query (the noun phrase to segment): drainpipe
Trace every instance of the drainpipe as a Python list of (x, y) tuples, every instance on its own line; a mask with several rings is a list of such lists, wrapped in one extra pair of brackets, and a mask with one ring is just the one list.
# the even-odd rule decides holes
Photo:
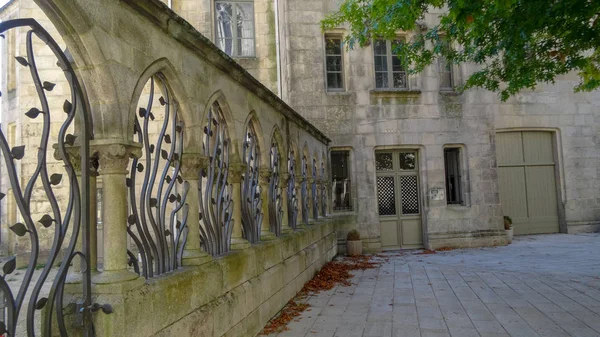
[(276, 53), (277, 81), (277, 93), (280, 99), (282, 98), (282, 94), (281, 71), (280, 49), (279, 28), (279, 13), (278, 0), (274, 0), (275, 18), (275, 26), (276, 48)]

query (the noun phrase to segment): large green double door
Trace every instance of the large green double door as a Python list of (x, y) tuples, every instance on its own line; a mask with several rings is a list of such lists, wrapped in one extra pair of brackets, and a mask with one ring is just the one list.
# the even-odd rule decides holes
[(376, 175), (378, 208), (382, 249), (386, 250), (406, 248), (419, 248), (423, 246), (422, 234), (420, 194), (419, 195), (418, 155), (417, 151), (397, 150), (376, 151)]

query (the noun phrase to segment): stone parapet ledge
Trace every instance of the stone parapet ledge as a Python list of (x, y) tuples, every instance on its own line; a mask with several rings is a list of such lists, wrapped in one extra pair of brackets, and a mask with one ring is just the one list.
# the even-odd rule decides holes
[(123, 336), (191, 336), (196, 331), (202, 331), (202, 336), (254, 336), (261, 330), (265, 323), (280, 310), (326, 262), (330, 261), (338, 252), (334, 222), (324, 222), (305, 230), (292, 233), (279, 239), (254, 245), (247, 249), (230, 253), (199, 266), (189, 266), (144, 282), (101, 285), (95, 284), (93, 289), (97, 303), (110, 303), (115, 311), (111, 315), (94, 315), (97, 336), (112, 336), (116, 333)]

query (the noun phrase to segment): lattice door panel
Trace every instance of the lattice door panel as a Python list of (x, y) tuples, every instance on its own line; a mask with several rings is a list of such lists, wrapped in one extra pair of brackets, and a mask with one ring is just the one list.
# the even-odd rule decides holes
[(402, 214), (419, 214), (418, 186), (417, 176), (400, 176), (400, 184), (402, 204)]
[(384, 176), (382, 177), (377, 177), (378, 206), (380, 216), (387, 215), (396, 215), (396, 207), (395, 184), (394, 177)]

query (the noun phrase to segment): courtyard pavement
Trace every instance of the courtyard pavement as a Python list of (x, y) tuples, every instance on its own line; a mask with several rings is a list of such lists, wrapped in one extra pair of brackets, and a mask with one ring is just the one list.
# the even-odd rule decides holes
[(421, 256), (416, 251), (390, 252), (380, 255), (383, 262), (379, 268), (356, 272), (350, 287), (339, 286), (329, 291), (308, 297), (305, 301), (312, 306), (288, 326), (289, 330), (275, 336), (280, 337), (401, 337), (464, 337), (479, 336), (483, 337), (578, 336), (584, 337), (600, 336), (600, 234), (574, 235), (557, 234), (516, 237), (512, 244), (503, 247), (462, 249)]

